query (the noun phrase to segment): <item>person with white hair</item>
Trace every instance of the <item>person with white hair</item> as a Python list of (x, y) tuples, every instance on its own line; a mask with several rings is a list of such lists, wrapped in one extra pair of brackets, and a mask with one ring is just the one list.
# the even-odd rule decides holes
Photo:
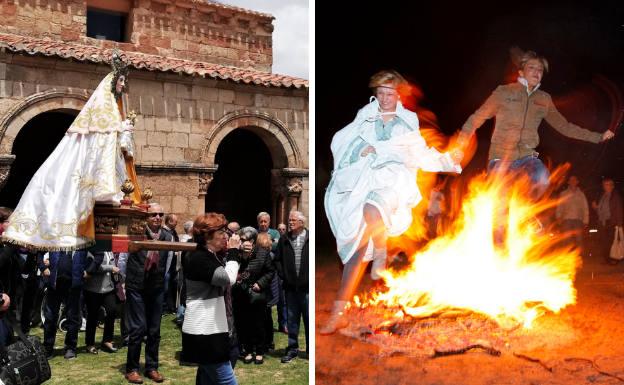
[(184, 234), (180, 235), (180, 242), (186, 242), (190, 239), (192, 238), (193, 221), (189, 220), (183, 224)]
[(280, 236), (279, 232), (275, 229), (270, 227), (271, 219), (270, 214), (266, 212), (260, 212), (257, 216), (257, 225), (258, 225), (257, 229), (259, 233), (267, 232), (271, 238), (272, 242), (272, 251), (274, 252), (277, 245), (277, 241), (279, 240)]
[(309, 352), (309, 275), (308, 271), (309, 263), (309, 231), (305, 226), (306, 217), (299, 211), (291, 211), (288, 218), (289, 231), (280, 238), (275, 254), (274, 263), (279, 275), (283, 280), (287, 309), (288, 344), (285, 355), (281, 359), (281, 363), (289, 363), (298, 356), (299, 350), (298, 338), (300, 321), (302, 317), (305, 329), (306, 351)]

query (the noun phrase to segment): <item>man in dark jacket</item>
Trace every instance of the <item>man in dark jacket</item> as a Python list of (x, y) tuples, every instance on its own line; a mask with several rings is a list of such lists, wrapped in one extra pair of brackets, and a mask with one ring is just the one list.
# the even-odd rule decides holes
[[(12, 336), (12, 330), (6, 322), (4, 317), (10, 308), (14, 310), (15, 306), (11, 306), (11, 301), (15, 299), (15, 289), (18, 275), (17, 270), (17, 256), (15, 247), (7, 244), (5, 245), (0, 245), (0, 346), (5, 346), (9, 343)], [(11, 209), (4, 207), (0, 207), (0, 237), (9, 224), (8, 219), (12, 213)]]
[[(129, 336), (125, 378), (131, 383), (142, 383), (143, 381), (139, 373), (139, 362), (143, 337), (147, 335), (145, 354), (145, 375), (156, 382), (163, 382), (164, 378), (158, 371), (158, 358), (160, 338), (160, 329), (162, 308), (165, 270), (166, 264), (170, 251), (142, 251), (129, 254), (126, 267), (126, 318)], [(147, 222), (146, 235), (149, 240), (172, 241), (172, 235), (162, 228), (164, 214), (161, 206), (157, 204), (151, 204), (148, 210), (149, 216)]]
[(43, 255), (39, 260), (39, 269), (44, 279), (44, 283), (47, 289), (46, 302), (44, 309), (45, 320), (44, 325), (44, 346), (48, 356), (52, 356), (55, 340), (60, 307), (61, 303), (65, 303), (67, 332), (65, 338), (64, 355), (65, 359), (76, 359), (76, 350), (79, 330), (81, 325), (80, 308), (80, 300), (84, 278), (87, 252), (82, 250), (73, 252), (49, 252), (47, 259)]
[(6, 346), (9, 338), (12, 333), (10, 331), (8, 327), (4, 322), (4, 318), (3, 317), (6, 312), (9, 308), (10, 304), (10, 298), (7, 294), (3, 292), (0, 287), (0, 347)]
[(615, 231), (616, 227), (622, 227), (624, 220), (624, 211), (621, 196), (615, 188), (615, 184), (612, 178), (606, 178), (602, 180), (603, 194), (598, 202), (592, 202), (592, 207), (597, 211), (599, 230), (598, 232), (600, 249), (599, 253), (603, 256), (608, 263), (613, 264), (617, 264), (619, 260), (612, 259), (610, 255), (610, 248), (614, 241)]
[(305, 216), (300, 211), (290, 211), (288, 223), (290, 230), (279, 239), (274, 260), (278, 273), (283, 280), (283, 286), (285, 293), (287, 310), (288, 344), (285, 356), (281, 358), (281, 363), (288, 363), (297, 357), (299, 348), (298, 339), (300, 319), (303, 317), (306, 341), (306, 351), (309, 351), (309, 315), (308, 311), (309, 287), (308, 281), (309, 251), (309, 230), (305, 228)]

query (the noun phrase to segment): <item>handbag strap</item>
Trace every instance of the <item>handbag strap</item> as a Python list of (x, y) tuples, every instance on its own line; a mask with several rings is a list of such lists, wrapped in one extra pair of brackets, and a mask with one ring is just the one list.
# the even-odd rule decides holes
[[(12, 328), (17, 335), (20, 340), (26, 345), (26, 347), (34, 353), (36, 353), (36, 349), (28, 339), (21, 329), (21, 326), (17, 322), (12, 311), (8, 311), (5, 315), (5, 319)], [(4, 347), (4, 348), (6, 352), (6, 347)]]

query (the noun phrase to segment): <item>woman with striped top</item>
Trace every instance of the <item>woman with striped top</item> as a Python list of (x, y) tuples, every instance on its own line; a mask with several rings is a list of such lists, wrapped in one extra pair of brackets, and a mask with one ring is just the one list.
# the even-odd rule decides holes
[[(186, 310), (182, 330), (182, 360), (199, 364), (196, 379), (196, 385), (213, 384), (236, 385), (237, 383), (229, 358), (229, 335), (224, 296), (225, 288), (235, 282), (239, 268), (239, 249), (241, 244), (239, 236), (234, 235), (227, 240), (225, 230), (228, 222), (222, 214), (207, 213), (195, 218), (193, 232), (193, 239), (198, 245), (196, 250), (185, 255), (183, 262), (186, 286)], [(227, 246), (227, 257), (224, 262), (216, 255)]]

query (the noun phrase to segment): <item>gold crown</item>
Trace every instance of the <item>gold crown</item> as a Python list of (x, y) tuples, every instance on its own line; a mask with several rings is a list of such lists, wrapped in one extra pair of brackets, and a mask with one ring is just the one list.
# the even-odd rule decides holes
[(121, 53), (117, 48), (112, 51), (111, 65), (113, 72), (113, 78), (111, 84), (111, 89), (113, 93), (117, 96), (119, 96), (116, 90), (116, 83), (120, 76), (125, 76), (126, 80), (126, 85), (122, 91), (123, 92), (127, 92), (128, 72), (129, 74), (128, 64), (122, 59)]

